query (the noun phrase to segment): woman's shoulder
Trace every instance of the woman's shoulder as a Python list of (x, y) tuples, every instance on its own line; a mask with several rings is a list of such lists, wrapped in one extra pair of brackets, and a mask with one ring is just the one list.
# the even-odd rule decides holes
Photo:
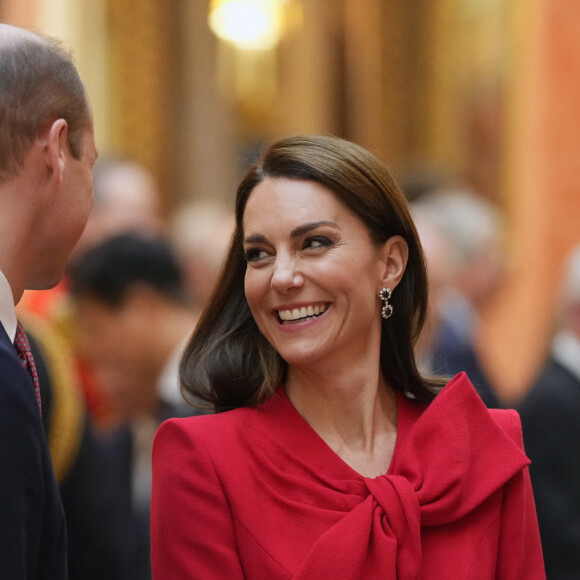
[(161, 424), (160, 429), (170, 428), (189, 433), (213, 433), (227, 429), (231, 429), (249, 420), (256, 411), (254, 407), (243, 407), (219, 413), (212, 413), (208, 414), (168, 419)]
[[(465, 421), (470, 430), (477, 429), (484, 437), (486, 431), (494, 430), (494, 425), (501, 428), (501, 430), (519, 445), (522, 439), (522, 430), (519, 414), (514, 409), (488, 409), (473, 386), (466, 373), (460, 373), (453, 378), (448, 383), (428, 406), (424, 410), (430, 409), (428, 413), (424, 413), (432, 418), (437, 417), (451, 426)], [(485, 417), (491, 417), (492, 421), (486, 420)]]
[(503, 429), (516, 443), (521, 444), (522, 440), (522, 429), (520, 417), (517, 411), (513, 409), (489, 409), (489, 413), (497, 425)]
[(255, 428), (260, 422), (260, 413), (256, 407), (242, 407), (216, 414), (203, 415), (181, 418), (172, 418), (163, 422), (157, 431), (156, 442), (165, 441), (180, 442), (190, 444), (204, 444), (213, 447), (220, 446), (237, 445), (251, 437)]

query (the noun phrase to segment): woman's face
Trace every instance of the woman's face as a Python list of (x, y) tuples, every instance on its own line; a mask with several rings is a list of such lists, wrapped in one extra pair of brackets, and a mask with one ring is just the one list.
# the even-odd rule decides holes
[(245, 294), (254, 318), (260, 330), (280, 355), (291, 365), (301, 366), (329, 362), (352, 361), (379, 350), (381, 326), (380, 304), (377, 295), (384, 282), (385, 264), (383, 247), (373, 244), (365, 224), (327, 188), (315, 182), (277, 178), (268, 178), (255, 187), (248, 200), (243, 219), (244, 249), (248, 263), (245, 278)]

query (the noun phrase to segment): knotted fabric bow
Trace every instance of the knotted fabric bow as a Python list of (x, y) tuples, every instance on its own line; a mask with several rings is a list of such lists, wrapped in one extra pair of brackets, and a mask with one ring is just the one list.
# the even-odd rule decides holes
[[(448, 385), (416, 423), (394, 458), (387, 474), (373, 479), (365, 478), (364, 484), (370, 495), (320, 537), (293, 580), (312, 580), (320, 578), (369, 578), (381, 569), (381, 578), (393, 580), (418, 580), (422, 573), (421, 526), (438, 526), (457, 521), (474, 510), (530, 462), (524, 454), (494, 421), (473, 389), (461, 389), (461, 383), (467, 381), (465, 375), (460, 375)], [(477, 438), (472, 427), (473, 421), (478, 421), (478, 431), (486, 434), (485, 439)], [(445, 426), (449, 416), (454, 417), (452, 430)]]

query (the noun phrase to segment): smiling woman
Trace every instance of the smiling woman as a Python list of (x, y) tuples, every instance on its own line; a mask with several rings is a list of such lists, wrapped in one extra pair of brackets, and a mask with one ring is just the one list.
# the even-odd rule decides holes
[[(388, 275), (384, 283), (378, 277), (372, 288), (355, 292), (377, 309), (375, 325), (381, 321), (378, 293), (384, 285), (394, 289), (392, 303), (396, 313), (390, 321), (382, 323), (379, 341), (381, 370), (392, 389), (410, 394), (421, 401), (431, 401), (442, 381), (420, 377), (415, 364), (413, 345), (421, 330), (427, 306), (427, 281), (422, 251), (404, 196), (385, 166), (369, 152), (352, 143), (332, 137), (301, 136), (280, 141), (270, 147), (259, 164), (250, 170), (238, 188), (236, 203), (236, 227), (221, 279), (184, 358), (181, 369), (181, 379), (186, 391), (222, 410), (260, 403), (270, 397), (285, 378), (288, 369), (282, 355), (267, 339), (252, 313), (244, 288), (245, 283), (263, 275), (275, 260), (276, 268), (272, 281), (275, 286), (285, 274), (284, 261), (288, 258), (286, 249), (274, 260), (276, 252), (270, 232), (281, 233), (282, 224), (288, 224), (286, 235), (293, 244), (307, 244), (297, 254), (300, 264), (319, 264), (317, 257), (345, 257), (336, 269), (353, 283), (359, 283), (357, 270), (363, 257), (362, 251), (378, 251), (390, 240), (386, 249), (406, 252), (406, 263), (392, 282)], [(335, 215), (337, 210), (353, 231), (345, 234), (336, 222)], [(322, 200), (326, 203), (323, 211), (318, 209)], [(313, 292), (308, 283), (304, 291)]]
[[(382, 287), (395, 288), (403, 275), (408, 251), (407, 242), (400, 236), (392, 236), (387, 243), (374, 243), (364, 222), (323, 185), (312, 181), (269, 177), (256, 186), (247, 202), (243, 218), (244, 248), (248, 265), (245, 276), (245, 295), (257, 328), (287, 364), (290, 375), (295, 365), (301, 367), (316, 365), (316, 374), (333, 369), (335, 373), (347, 361), (356, 361), (372, 369), (380, 358), (381, 321), (378, 294)], [(286, 378), (286, 390), (292, 389), (292, 376)]]
[(519, 420), (514, 411), (488, 411), (463, 373), (443, 387), (443, 380), (420, 376), (415, 363), (414, 348), (427, 308), (427, 282), (422, 250), (404, 198), (385, 166), (369, 152), (352, 143), (332, 137), (299, 136), (275, 142), (240, 183), (236, 200), (236, 228), (221, 277), (181, 361), (183, 394), (209, 403), (219, 415), (165, 422), (157, 434), (153, 455), (152, 534), (152, 565), (155, 578), (246, 579), (352, 579), (367, 578), (544, 579), (541, 551)]

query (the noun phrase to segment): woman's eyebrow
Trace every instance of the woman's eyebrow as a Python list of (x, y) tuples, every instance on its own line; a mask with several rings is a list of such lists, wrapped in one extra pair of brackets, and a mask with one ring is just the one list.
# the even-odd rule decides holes
[(321, 226), (330, 226), (335, 228), (340, 229), (336, 223), (332, 221), (328, 220), (322, 220), (314, 222), (308, 223), (297, 227), (291, 232), (290, 237), (293, 238), (299, 237), (306, 234), (315, 229)]
[[(292, 239), (300, 237), (321, 226), (329, 226), (340, 229), (338, 225), (334, 222), (329, 220), (322, 220), (313, 222), (298, 226), (289, 234)], [(262, 234), (253, 234), (244, 238), (244, 244), (252, 244), (267, 243), (267, 238)]]
[(266, 237), (264, 235), (260, 234), (254, 234), (244, 238), (243, 243), (245, 244), (266, 243), (267, 241)]

